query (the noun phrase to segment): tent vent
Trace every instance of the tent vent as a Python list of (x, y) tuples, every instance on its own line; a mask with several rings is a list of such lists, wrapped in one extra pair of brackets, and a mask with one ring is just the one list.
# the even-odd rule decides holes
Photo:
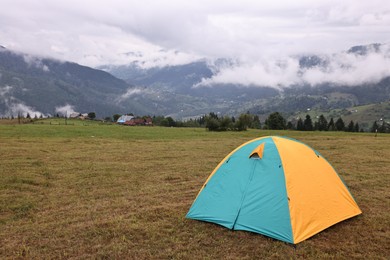
[(264, 150), (265, 143), (262, 143), (253, 150), (250, 155), (249, 158), (260, 159), (262, 159)]

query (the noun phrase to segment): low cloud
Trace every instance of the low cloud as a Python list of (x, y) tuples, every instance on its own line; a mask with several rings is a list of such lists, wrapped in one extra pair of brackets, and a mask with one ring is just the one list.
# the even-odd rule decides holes
[(299, 61), (292, 59), (288, 59), (284, 60), (265, 61), (249, 64), (234, 64), (233, 66), (221, 68), (213, 77), (204, 79), (194, 87), (201, 87), (203, 86), (210, 87), (217, 84), (233, 84), (245, 86), (267, 86), (276, 88), (280, 88), (298, 83), (301, 80), (297, 76), (299, 69)]
[(28, 114), (32, 117), (38, 116), (37, 117), (43, 116), (43, 113), (30, 106), (26, 105), (22, 102), (13, 96), (12, 94), (14, 87), (7, 85), (3, 86), (0, 86), (0, 104), (2, 104), (5, 108), (3, 112), (0, 116), (10, 117), (11, 116), (16, 116), (21, 115), (25, 117)]
[(155, 49), (154, 51), (150, 51), (146, 53), (129, 53), (121, 54), (116, 61), (117, 64), (123, 64), (136, 63), (140, 67), (144, 69), (155, 67), (159, 67), (180, 65), (187, 64), (196, 60), (200, 59), (200, 56), (192, 54), (170, 50)]
[(44, 116), (44, 114), (42, 112), (38, 111), (32, 107), (26, 105), (22, 103), (12, 103), (6, 102), (5, 105), (9, 108), (5, 110), (3, 116), (9, 117), (12, 116), (17, 117), (15, 116), (21, 115), (24, 117), (26, 117), (28, 113), (29, 114), (31, 118)]
[(73, 109), (75, 109), (73, 105), (67, 104), (65, 105), (60, 107), (56, 107), (55, 110), (56, 113), (59, 113), (65, 116), (68, 116), (73, 113), (78, 113)]
[(126, 100), (131, 97), (135, 96), (136, 95), (145, 94), (143, 93), (148, 93), (148, 90), (146, 89), (140, 88), (136, 87), (138, 88), (129, 88), (123, 95), (119, 96), (116, 100), (116, 102), (120, 103)]
[(384, 78), (390, 76), (390, 45), (386, 44), (376, 49), (368, 48), (368, 52), (363, 54), (351, 52), (347, 52), (331, 55), (325, 55), (317, 57), (322, 61), (317, 64), (313, 64), (305, 66), (300, 66), (300, 57), (292, 57), (281, 59), (273, 59), (263, 60), (253, 63), (234, 63), (229, 66), (224, 66), (217, 68), (214, 76), (210, 78), (205, 78), (193, 87), (209, 87), (219, 84), (235, 84), (245, 86), (265, 86), (279, 89), (296, 85), (307, 84), (313, 86), (326, 83), (337, 85), (352, 86), (371, 83), (377, 83)]
[(43, 70), (45, 72), (49, 72), (50, 70), (48, 66), (44, 64), (40, 58), (26, 54), (24, 54), (23, 57), (24, 61), (30, 66)]
[(319, 67), (315, 67), (304, 70), (301, 77), (302, 81), (311, 85), (316, 85), (324, 83), (330, 83), (338, 85), (354, 86), (361, 84), (377, 83), (384, 78), (390, 76), (390, 51), (389, 46), (385, 46), (378, 52), (372, 52), (366, 55), (358, 55), (351, 53), (344, 53), (334, 56), (329, 59), (329, 63), (325, 68)]
[[(12, 86), (9, 86), (7, 85), (3, 87), (0, 87), (0, 95), (1, 97), (5, 97), (5, 95), (11, 92), (12, 88)], [(0, 75), (1, 77), (1, 73)]]
[[(217, 0), (181, 1), (175, 0), (155, 1), (150, 0), (138, 1), (130, 0), (94, 1), (90, 0), (80, 1), (72, 0), (62, 1), (2, 0), (0, 11), (0, 34), (1, 44), (10, 49), (36, 54), (47, 55), (58, 59), (74, 61), (89, 66), (96, 66), (106, 64), (117, 64), (126, 60), (122, 53), (133, 52), (141, 52), (146, 65), (153, 61), (176, 62), (184, 57), (176, 54), (176, 50), (187, 55), (211, 59), (220, 57), (237, 58), (247, 58), (256, 61), (264, 55), (284, 53), (290, 55), (304, 51), (328, 53), (344, 49), (357, 44), (367, 44), (373, 42), (384, 42), (389, 40), (390, 7), (387, 0), (354, 1), (321, 0), (313, 1), (302, 0), (290, 1), (283, 0), (265, 1), (255, 1), (251, 0), (235, 1)], [(156, 58), (160, 49), (169, 50), (166, 59)]]
[(12, 104), (10, 108), (11, 112), (14, 116), (14, 114), (22, 113), (24, 115), (22, 116), (27, 116), (28, 113), (32, 118), (36, 116), (39, 117), (42, 115), (43, 115), (43, 113), (34, 109), (35, 108), (26, 105), (22, 103), (17, 103), (19, 104)]

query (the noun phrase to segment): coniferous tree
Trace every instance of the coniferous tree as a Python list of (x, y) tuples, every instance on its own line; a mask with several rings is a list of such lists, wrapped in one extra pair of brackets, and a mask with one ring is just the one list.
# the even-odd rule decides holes
[(286, 129), (286, 121), (283, 117), (279, 112), (274, 112), (269, 115), (265, 122), (265, 126), (267, 129), (276, 130), (281, 130)]
[(313, 123), (315, 124), (314, 125), (313, 130), (315, 131), (319, 130), (319, 122), (317, 121)]
[(325, 117), (323, 116), (325, 115), (320, 115), (318, 122), (318, 130), (321, 131), (327, 131), (328, 129), (328, 123)]
[(358, 123), (357, 121), (354, 127), (354, 132), (359, 132), (360, 130), (360, 128)]
[(305, 119), (303, 123), (304, 127), (304, 131), (312, 131), (313, 129), (313, 125), (310, 115), (307, 114)]
[(333, 118), (331, 118), (329, 122), (328, 127), (327, 127), (329, 131), (335, 131), (336, 129)]
[(304, 131), (303, 121), (300, 117), (297, 122), (297, 127), (296, 127), (298, 131)]
[(378, 131), (378, 132), (382, 133), (386, 133), (387, 131), (387, 129), (384, 121), (381, 122), (383, 123), (379, 126)]
[(218, 115), (213, 112), (210, 112), (209, 115), (210, 118), (213, 118), (218, 120)]
[(354, 131), (354, 127), (355, 125), (353, 121), (351, 120), (346, 129), (347, 132), (353, 132)]
[(377, 122), (375, 120), (370, 130), (370, 132), (377, 132), (379, 127), (378, 126)]
[(345, 124), (341, 117), (336, 121), (335, 126), (337, 131), (344, 131), (345, 129)]

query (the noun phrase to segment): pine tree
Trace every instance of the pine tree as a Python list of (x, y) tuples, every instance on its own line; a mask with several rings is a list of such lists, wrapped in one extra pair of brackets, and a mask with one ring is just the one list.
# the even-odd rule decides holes
[(349, 123), (347, 128), (346, 129), (347, 132), (353, 132), (354, 130), (354, 125), (355, 125), (353, 121), (351, 119), (350, 123)]
[(386, 133), (387, 131), (385, 124), (385, 123), (383, 120), (382, 123), (379, 127), (378, 130), (378, 132), (382, 133)]
[(265, 123), (267, 129), (276, 130), (281, 130), (286, 129), (286, 121), (283, 117), (279, 112), (274, 112), (273, 114), (272, 112), (266, 120)]
[(345, 124), (341, 117), (336, 121), (335, 126), (337, 131), (344, 131), (345, 129)]
[(329, 122), (328, 127), (327, 127), (329, 131), (335, 131), (336, 129), (333, 118), (331, 118)]
[(297, 122), (297, 127), (296, 127), (298, 131), (304, 131), (303, 121), (300, 117)]
[(307, 114), (305, 119), (303, 123), (304, 127), (304, 131), (312, 131), (313, 129), (313, 125), (310, 115)]
[(315, 123), (314, 121), (314, 126), (313, 130), (315, 131), (319, 130), (319, 123), (317, 120)]
[(354, 132), (359, 132), (360, 130), (360, 128), (358, 123), (357, 121), (354, 127)]
[(318, 130), (321, 131), (327, 131), (328, 129), (328, 123), (325, 117), (323, 116), (325, 115), (320, 115), (318, 122)]

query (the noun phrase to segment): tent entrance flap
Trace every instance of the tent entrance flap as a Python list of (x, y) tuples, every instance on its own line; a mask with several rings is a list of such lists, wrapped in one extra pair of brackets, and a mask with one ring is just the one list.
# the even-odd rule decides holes
[(253, 150), (250, 155), (249, 158), (258, 159), (262, 159), (263, 157), (263, 155), (265, 143), (262, 143)]

